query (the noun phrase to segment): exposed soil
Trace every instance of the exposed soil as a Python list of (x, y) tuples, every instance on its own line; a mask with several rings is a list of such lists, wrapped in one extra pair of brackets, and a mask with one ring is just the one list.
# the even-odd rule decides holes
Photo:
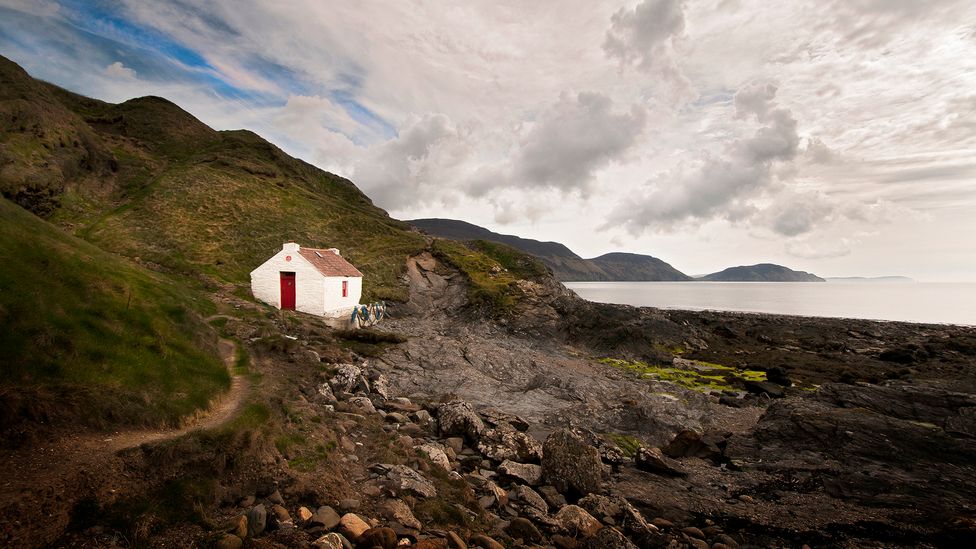
[[(155, 444), (181, 437), (193, 431), (212, 429), (230, 420), (240, 408), (248, 388), (247, 377), (232, 374), (231, 388), (215, 401), (208, 410), (186, 420), (185, 425), (178, 429), (158, 430), (135, 430), (96, 434), (65, 433), (26, 449), (4, 450), (0, 456), (6, 472), (0, 492), (0, 515), (13, 519), (3, 523), (0, 539), (9, 546), (45, 546), (57, 539), (68, 525), (73, 503), (86, 496), (105, 502), (113, 501), (120, 494), (138, 492), (143, 481), (128, 474), (125, 457), (119, 453), (142, 445)], [(231, 372), (237, 359), (237, 345), (229, 340), (221, 340), (218, 348), (226, 365)]]

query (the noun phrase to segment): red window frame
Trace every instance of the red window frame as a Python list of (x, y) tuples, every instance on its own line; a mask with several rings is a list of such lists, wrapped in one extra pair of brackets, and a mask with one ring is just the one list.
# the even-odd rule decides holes
[(348, 281), (344, 280), (342, 282), (342, 297), (348, 297)]

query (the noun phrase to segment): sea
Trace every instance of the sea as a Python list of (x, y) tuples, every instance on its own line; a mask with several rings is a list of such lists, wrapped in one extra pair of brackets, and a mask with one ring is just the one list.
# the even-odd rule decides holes
[(648, 306), (666, 309), (736, 311), (819, 317), (830, 317), (961, 325), (976, 325), (976, 283), (875, 282), (867, 281), (831, 281), (822, 282), (563, 282), (567, 287), (585, 299), (596, 302)]

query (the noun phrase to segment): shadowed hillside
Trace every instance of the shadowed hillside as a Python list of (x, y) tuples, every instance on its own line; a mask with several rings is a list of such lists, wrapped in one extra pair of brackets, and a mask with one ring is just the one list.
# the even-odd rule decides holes
[(564, 245), (556, 242), (545, 242), (492, 232), (485, 228), (462, 221), (436, 218), (411, 220), (409, 223), (434, 236), (459, 240), (482, 240), (502, 243), (535, 256), (552, 269), (554, 275), (561, 281), (684, 281), (692, 279), (661, 260), (647, 255), (627, 253), (610, 253), (591, 259), (583, 259)]
[(0, 199), (0, 323), (0, 363), (3, 369), (0, 398), (0, 431), (6, 432), (21, 418), (50, 424), (65, 420), (89, 425), (174, 423), (181, 417), (205, 405), (228, 386), (230, 376), (216, 355), (215, 336), (199, 317), (213, 305), (196, 292), (66, 234), (6, 200)]
[(364, 299), (401, 299), (406, 295), (399, 280), (406, 256), (424, 247), (424, 240), (405, 224), (390, 217), (347, 180), (293, 158), (250, 131), (215, 131), (167, 100), (155, 97), (136, 98), (117, 105), (86, 98), (29, 77), (18, 65), (0, 57), (0, 193), (29, 210), (71, 230), (98, 246), (172, 271), (193, 275), (203, 272), (222, 281), (245, 283), (249, 272), (291, 239), (307, 246), (336, 247), (365, 274)]

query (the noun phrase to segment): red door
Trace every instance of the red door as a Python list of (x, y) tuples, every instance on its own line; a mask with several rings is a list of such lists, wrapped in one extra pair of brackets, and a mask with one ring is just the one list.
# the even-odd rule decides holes
[(281, 309), (286, 310), (294, 310), (295, 308), (296, 297), (295, 288), (296, 276), (294, 272), (280, 272)]

